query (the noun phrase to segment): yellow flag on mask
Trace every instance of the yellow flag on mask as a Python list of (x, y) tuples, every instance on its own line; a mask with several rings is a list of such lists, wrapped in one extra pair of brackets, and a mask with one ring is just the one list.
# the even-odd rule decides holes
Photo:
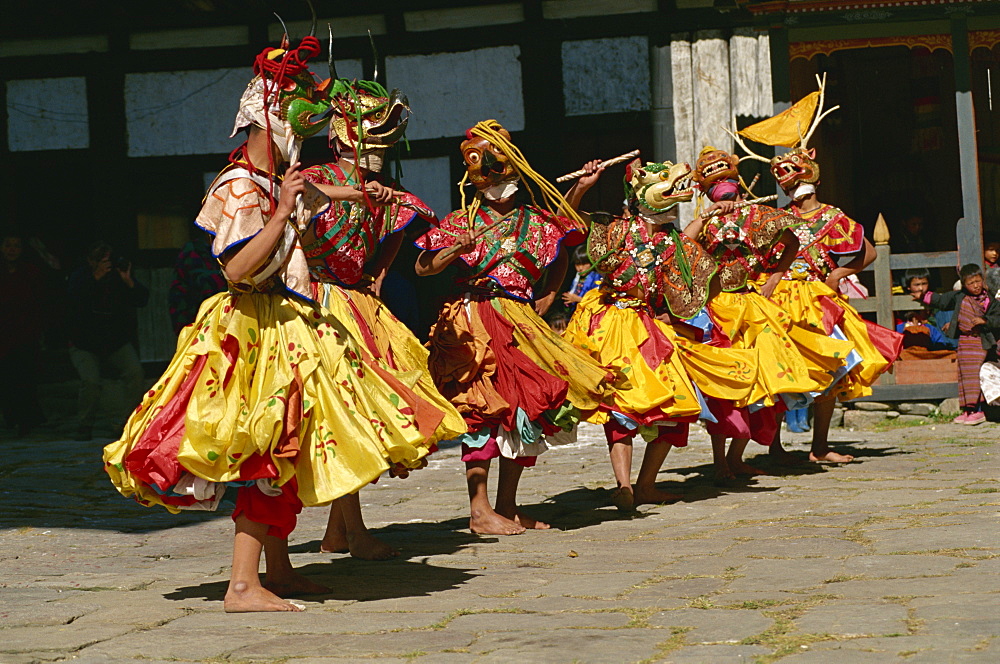
[(816, 91), (801, 99), (789, 108), (774, 116), (739, 131), (740, 135), (762, 144), (773, 146), (793, 147), (797, 146), (808, 131), (818, 103), (820, 92)]

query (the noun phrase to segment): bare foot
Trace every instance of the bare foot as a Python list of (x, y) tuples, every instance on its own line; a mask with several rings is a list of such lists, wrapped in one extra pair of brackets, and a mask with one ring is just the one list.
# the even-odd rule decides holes
[(715, 462), (713, 485), (717, 487), (732, 487), (736, 485), (736, 476), (730, 468), (728, 462)]
[(612, 491), (611, 496), (611, 502), (619, 511), (626, 512), (633, 511), (636, 503), (632, 488), (627, 486), (621, 486)]
[(769, 475), (766, 471), (754, 467), (742, 461), (729, 461), (729, 466), (732, 472), (736, 475), (747, 475), (751, 476), (762, 475)]
[(399, 556), (400, 552), (389, 545), (376, 538), (368, 530), (364, 530), (348, 535), (349, 549), (351, 556), (359, 559), (372, 561), (381, 560), (387, 560)]
[(327, 586), (314, 582), (295, 572), (278, 575), (269, 575), (265, 576), (264, 588), (279, 597), (293, 597), (305, 595), (319, 595), (328, 594), (333, 590)]
[(636, 486), (635, 491), (635, 505), (648, 504), (660, 504), (676, 502), (682, 499), (682, 495), (670, 493), (659, 490), (654, 487), (644, 487)]
[(776, 463), (783, 466), (799, 466), (806, 465), (806, 461), (786, 450), (782, 447), (771, 444), (769, 451), (769, 456)]
[(350, 549), (349, 541), (347, 536), (346, 531), (340, 531), (332, 532), (328, 530), (325, 534), (320, 544), (320, 553), (348, 553)]
[(228, 589), (224, 599), (224, 610), (228, 613), (261, 612), (271, 612), (286, 611), (297, 612), (303, 609), (289, 602), (285, 601), (270, 591), (260, 586), (250, 586), (243, 582), (237, 582)]
[(489, 512), (473, 512), (470, 518), (469, 527), (472, 532), (478, 534), (505, 535), (516, 535), (525, 532), (525, 527), (490, 510)]
[(832, 450), (828, 450), (824, 453), (819, 453), (811, 452), (808, 459), (813, 462), (826, 463), (848, 463), (854, 460), (853, 455), (845, 455), (834, 452)]
[(519, 510), (517, 510), (513, 517), (513, 521), (527, 530), (542, 530), (551, 529), (550, 525), (546, 523), (528, 516)]

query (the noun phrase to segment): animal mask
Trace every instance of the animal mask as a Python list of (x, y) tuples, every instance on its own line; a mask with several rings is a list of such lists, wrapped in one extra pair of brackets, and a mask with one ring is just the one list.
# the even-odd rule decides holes
[(692, 200), (693, 190), (690, 183), (691, 167), (685, 163), (674, 164), (668, 161), (660, 163), (648, 162), (643, 167), (638, 159), (626, 168), (626, 179), (632, 195), (636, 198), (640, 206), (654, 213), (666, 212), (680, 203)]
[(797, 147), (782, 155), (776, 156), (770, 160), (770, 169), (778, 184), (787, 192), (791, 191), (799, 185), (804, 184), (817, 184), (820, 177), (820, 168), (815, 159), (816, 153), (814, 148), (806, 149)]
[(333, 117), (330, 123), (330, 137), (337, 140), (341, 145), (360, 154), (374, 150), (383, 150), (396, 144), (404, 135), (410, 114), (410, 109), (407, 97), (396, 88), (390, 93), (376, 81), (337, 79), (332, 84), (329, 91), (333, 107)]
[(297, 49), (267, 48), (258, 55), (254, 66), (255, 76), (248, 85), (242, 96), (232, 135), (233, 137), (243, 128), (251, 125), (270, 130), (273, 139), (280, 149), (285, 160), (290, 161), (297, 159), (301, 141), (316, 134), (322, 129), (330, 114), (330, 101), (323, 92), (317, 89), (316, 82), (306, 68), (306, 62), (320, 52), (320, 44), (313, 36), (306, 36)]
[[(514, 182), (519, 178), (518, 172), (508, 154), (500, 148), (485, 138), (473, 134), (470, 129), (466, 134), (466, 140), (461, 143), (460, 148), (467, 170), (468, 178), (479, 191), (485, 191), (498, 186)], [(496, 131), (509, 142), (510, 138), (509, 132), (501, 127)]]
[(739, 160), (735, 155), (707, 145), (701, 152), (695, 166), (692, 178), (697, 185), (712, 201), (727, 200), (735, 199), (739, 192), (739, 174), (737, 168)]

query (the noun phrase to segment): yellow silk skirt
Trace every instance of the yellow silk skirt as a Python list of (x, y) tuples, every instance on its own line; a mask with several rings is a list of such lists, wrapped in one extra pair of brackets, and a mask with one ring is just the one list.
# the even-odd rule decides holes
[(756, 349), (759, 362), (756, 381), (748, 397), (736, 403), (739, 407), (759, 402), (767, 406), (775, 405), (782, 394), (804, 394), (823, 391), (832, 384), (837, 370), (842, 367), (853, 346), (849, 341), (837, 340), (798, 324), (790, 315), (756, 292), (743, 293), (721, 292), (709, 301), (708, 308), (713, 321), (731, 341), (735, 348)]
[(359, 343), (364, 343), (376, 360), (382, 360), (394, 374), (432, 408), (440, 413), (440, 422), (425, 443), (427, 447), (439, 441), (452, 439), (467, 432), (467, 427), (460, 413), (437, 389), (428, 368), (429, 352), (406, 326), (394, 316), (381, 299), (365, 292), (343, 288), (332, 283), (320, 282), (317, 300), (339, 320)]
[[(613, 389), (605, 397), (603, 407), (588, 416), (586, 420), (601, 425), (609, 420), (611, 411), (627, 415), (641, 425), (649, 425), (659, 421), (696, 418), (702, 410), (695, 389), (681, 360), (674, 334), (670, 326), (641, 311), (629, 307), (619, 308), (597, 289), (589, 291), (578, 304), (563, 336), (565, 340), (585, 351), (598, 363), (614, 375)], [(643, 346), (656, 366), (651, 366), (642, 352)]]
[(174, 512), (181, 508), (206, 508), (174, 488), (194, 479), (211, 484), (263, 481), (278, 488), (295, 477), (300, 501), (306, 506), (324, 504), (363, 487), (395, 464), (418, 468), (428, 449), (426, 441), (438, 423), (426, 417), (421, 431), (420, 399), (367, 353), (338, 319), (323, 307), (279, 294), (253, 292), (245, 294), (221, 293), (204, 300), (195, 323), (181, 330), (174, 358), (126, 423), (122, 437), (104, 448), (105, 467), (118, 491), (146, 505), (159, 504)]
[[(842, 313), (839, 325), (844, 335), (852, 344), (862, 361), (834, 386), (832, 394), (844, 401), (872, 394), (871, 387), (882, 373), (888, 370), (898, 352), (902, 337), (894, 331), (867, 323), (854, 308), (821, 281), (782, 280), (776, 288), (770, 299), (796, 322), (819, 334), (827, 334), (824, 318), (823, 298), (837, 307)], [(887, 359), (879, 349), (897, 346), (895, 353), (887, 350), (892, 359)]]

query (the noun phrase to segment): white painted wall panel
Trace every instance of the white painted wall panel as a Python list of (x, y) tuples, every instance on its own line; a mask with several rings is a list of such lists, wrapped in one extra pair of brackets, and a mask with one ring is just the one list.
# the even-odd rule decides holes
[(452, 191), (457, 188), (450, 175), (449, 157), (437, 157), (436, 158), (406, 159), (402, 161), (403, 174), (402, 185), (429, 205), (441, 219), (452, 210)]
[(240, 97), (253, 73), (247, 68), (127, 74), (125, 78), (125, 99), (129, 157), (223, 153), (229, 152), (243, 140), (241, 136), (230, 139)]
[(388, 57), (386, 61), (388, 87), (398, 87), (409, 96), (413, 113), (407, 129), (407, 137), (414, 140), (462, 136), (467, 129), (482, 120), (495, 119), (512, 132), (524, 129), (524, 118), (520, 50), (518, 46), (504, 46), (465, 52)]
[(644, 37), (627, 37), (621, 38), (602, 39), (564, 42), (562, 46), (563, 81), (566, 114), (571, 116), (646, 110), (650, 108), (650, 71), (648, 38)]
[[(252, 76), (250, 68), (231, 68), (227, 69), (127, 74), (125, 82), (125, 97), (128, 138), (128, 155), (132, 157), (198, 154), (228, 153), (243, 141), (242, 134), (230, 139), (240, 97)], [(337, 60), (338, 75), (351, 78), (362, 76), (361, 60)], [(326, 66), (321, 62), (314, 65), (313, 70), (320, 78), (327, 75)]]
[(64, 149), (79, 149), (89, 147), (89, 128), (85, 78), (81, 77), (18, 80), (8, 81), (6, 85), (8, 121), (8, 145), (11, 152)]
[(732, 150), (732, 141), (723, 129), (731, 124), (731, 104), (728, 42), (722, 36), (721, 31), (702, 31), (695, 34), (695, 40), (692, 44), (693, 99), (694, 105), (694, 160), (703, 147), (709, 146), (728, 151)]

